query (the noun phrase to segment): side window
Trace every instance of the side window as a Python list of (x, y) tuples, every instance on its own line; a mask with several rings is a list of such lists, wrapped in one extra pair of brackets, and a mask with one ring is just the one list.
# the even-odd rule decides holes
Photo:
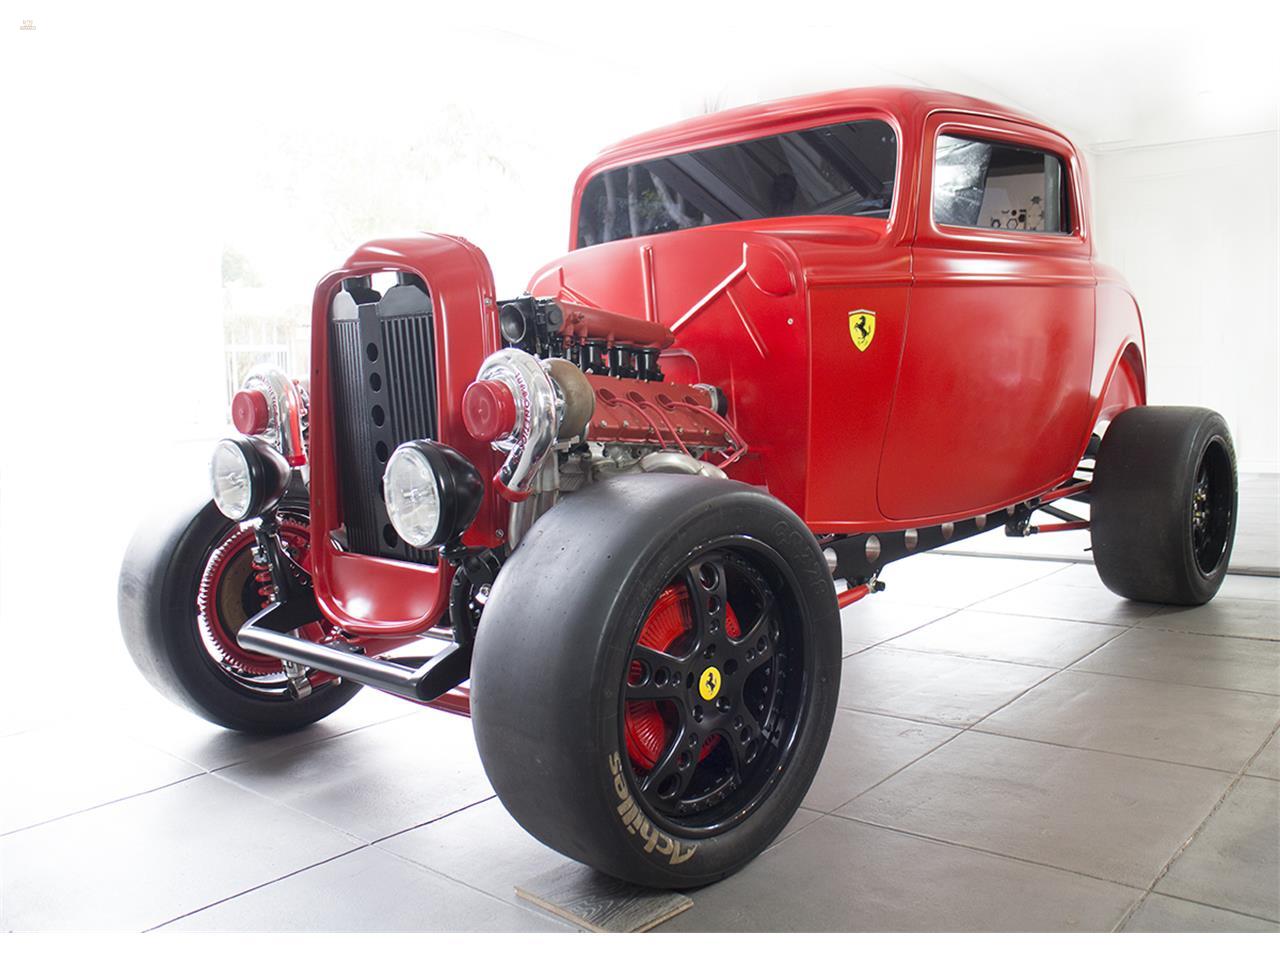
[(1011, 231), (1063, 234), (1071, 231), (1067, 207), (1062, 161), (1055, 155), (1027, 147), (942, 134), (937, 138), (933, 190), (933, 217), (937, 224)]

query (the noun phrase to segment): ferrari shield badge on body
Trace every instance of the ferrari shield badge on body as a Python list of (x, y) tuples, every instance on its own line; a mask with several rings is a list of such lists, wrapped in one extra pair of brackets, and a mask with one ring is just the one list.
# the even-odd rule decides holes
[(871, 343), (875, 333), (876, 321), (876, 315), (874, 311), (866, 310), (857, 310), (849, 312), (849, 328), (851, 339), (859, 351), (865, 351)]

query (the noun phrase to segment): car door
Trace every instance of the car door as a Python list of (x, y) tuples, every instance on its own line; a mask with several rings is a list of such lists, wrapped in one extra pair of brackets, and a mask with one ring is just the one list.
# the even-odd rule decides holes
[(983, 512), (1035, 495), (1071, 473), (1088, 412), (1094, 333), (1094, 277), (1080, 189), (1081, 171), (1069, 142), (1037, 126), (967, 114), (935, 113), (924, 125), (908, 328), (877, 480), (877, 501), (886, 518), (907, 523)]

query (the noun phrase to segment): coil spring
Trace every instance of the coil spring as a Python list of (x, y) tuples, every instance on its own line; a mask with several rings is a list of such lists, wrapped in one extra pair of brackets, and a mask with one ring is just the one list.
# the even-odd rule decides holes
[(257, 593), (262, 599), (262, 606), (266, 606), (275, 601), (275, 588), (269, 566), (260, 549), (256, 545), (253, 549), (251, 563), (253, 571), (253, 577), (257, 584)]

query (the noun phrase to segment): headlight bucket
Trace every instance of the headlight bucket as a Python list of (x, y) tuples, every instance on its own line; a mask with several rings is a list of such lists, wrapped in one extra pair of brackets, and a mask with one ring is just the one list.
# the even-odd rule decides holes
[(222, 439), (215, 447), (210, 464), (210, 476), (214, 502), (222, 513), (232, 520), (243, 521), (262, 514), (277, 504), (287, 488), (292, 470), (284, 457), (276, 448), (263, 441), (246, 437)]
[(475, 519), (483, 496), (483, 482), (476, 468), (456, 450), (435, 441), (414, 439), (398, 446), (389, 459), (383, 475), (384, 500), (390, 521), (397, 534), (409, 545), (420, 549), (444, 545), (461, 535)]

